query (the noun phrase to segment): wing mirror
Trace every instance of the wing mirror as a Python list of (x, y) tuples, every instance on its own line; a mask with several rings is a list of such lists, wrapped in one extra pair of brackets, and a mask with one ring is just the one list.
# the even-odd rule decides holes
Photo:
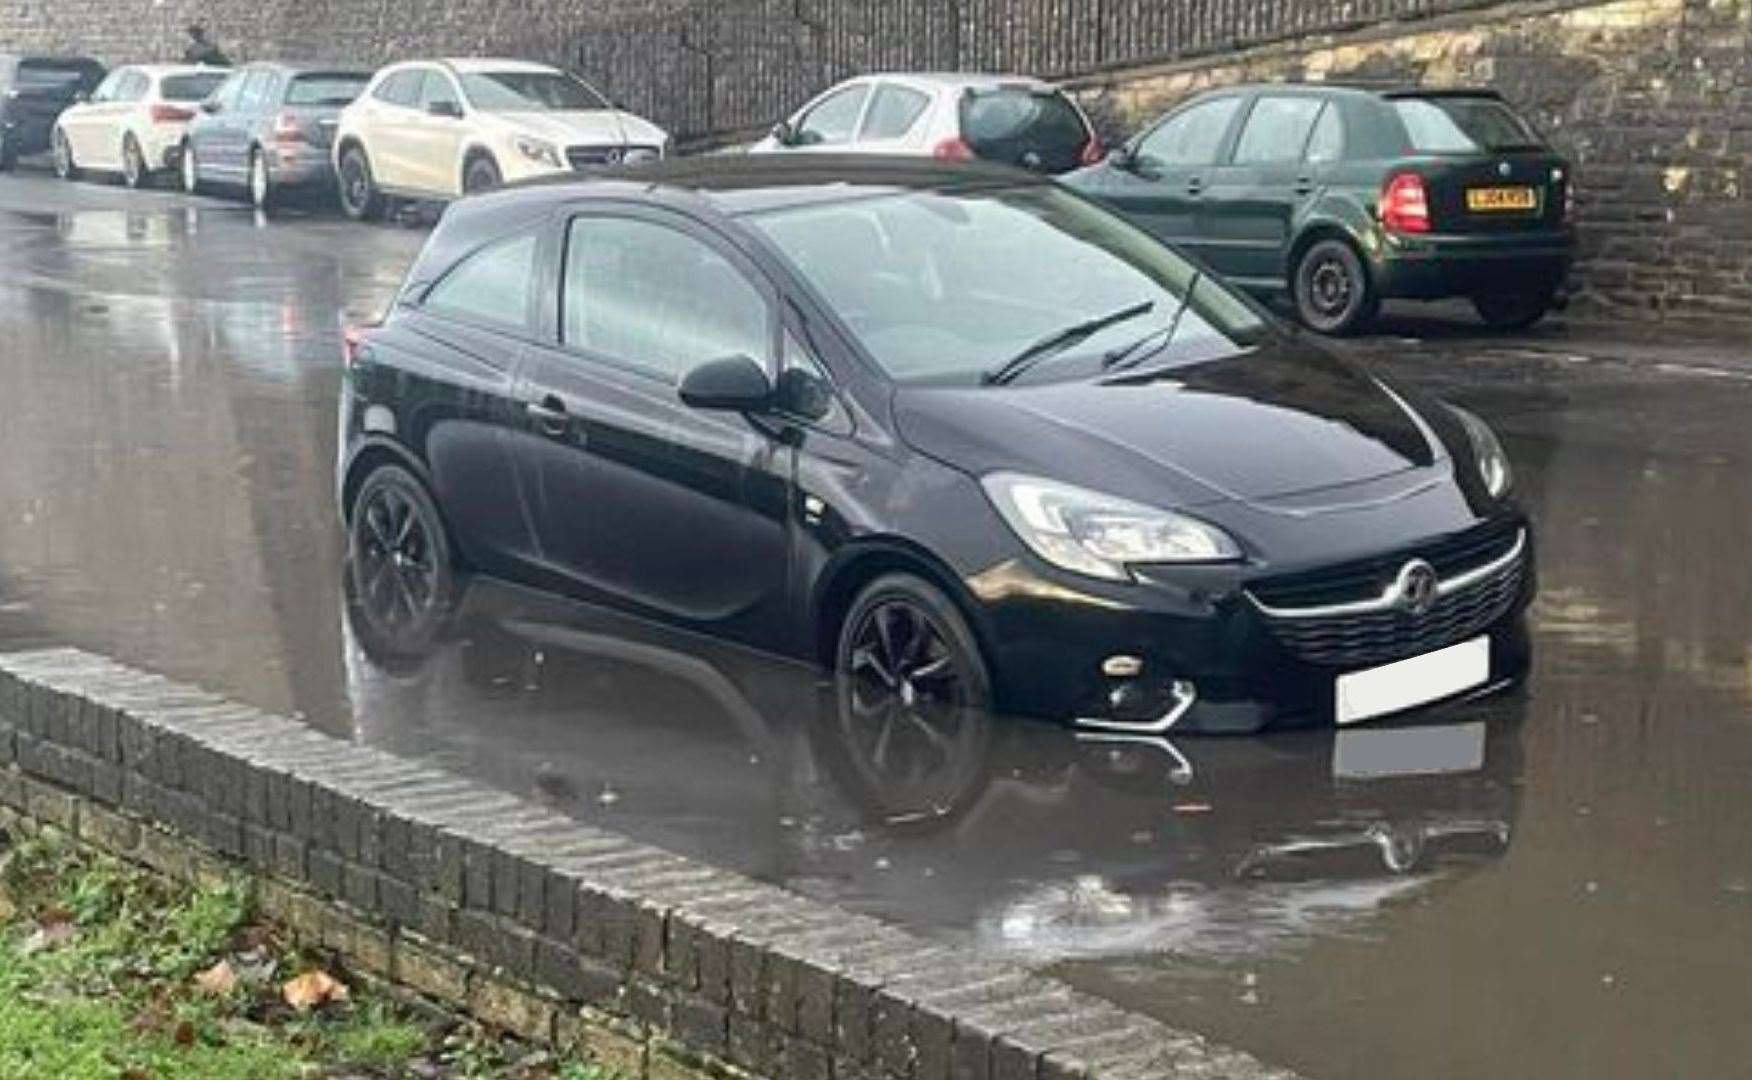
[(781, 120), (773, 126), (770, 133), (775, 142), (781, 145), (787, 146), (794, 145), (796, 134), (789, 120)]
[(1127, 171), (1136, 171), (1138, 160), (1134, 150), (1128, 145), (1123, 144), (1114, 147), (1107, 153), (1105, 162), (1115, 168)]
[(463, 115), (461, 107), (457, 102), (446, 100), (439, 100), (429, 103), (427, 110), (429, 114), (433, 116), (459, 120)]
[(223, 109), (219, 99), (210, 97), (202, 101), (199, 107), (201, 111), (209, 115), (217, 114)]
[(700, 409), (742, 412), (757, 412), (767, 410), (774, 401), (774, 388), (765, 368), (747, 355), (738, 354), (706, 362), (692, 369), (681, 381), (678, 394), (685, 404)]

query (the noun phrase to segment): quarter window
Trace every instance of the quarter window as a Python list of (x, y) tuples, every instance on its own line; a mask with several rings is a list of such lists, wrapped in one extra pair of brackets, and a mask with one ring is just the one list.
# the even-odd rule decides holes
[(535, 269), (537, 235), (530, 233), (495, 242), (468, 256), (449, 271), (426, 295), (423, 307), (437, 313), (520, 331), (527, 326), (530, 292)]
[(818, 145), (842, 143), (851, 141), (869, 87), (861, 84), (836, 91), (809, 111), (798, 125), (795, 140), (799, 145)]
[(116, 71), (106, 77), (92, 93), (89, 100), (93, 103), (100, 103), (116, 100), (118, 91), (122, 83), (126, 78), (128, 73), (124, 71)]
[(929, 102), (929, 96), (905, 87), (884, 84), (875, 91), (862, 127), (861, 137), (865, 139), (895, 139), (906, 135), (924, 112)]
[(1345, 128), (1341, 110), (1336, 103), (1328, 103), (1317, 120), (1309, 140), (1305, 159), (1311, 163), (1327, 163), (1341, 160), (1344, 156), (1346, 143)]
[(1240, 98), (1226, 97), (1198, 104), (1171, 118), (1145, 137), (1138, 147), (1138, 156), (1156, 164), (1174, 166), (1214, 165), (1232, 119), (1240, 103)]
[(131, 102), (142, 100), (147, 94), (150, 88), (151, 80), (144, 72), (132, 71), (117, 85), (114, 101)]
[(698, 239), (673, 228), (630, 218), (582, 217), (574, 220), (569, 230), (563, 301), (563, 331), (565, 343), (675, 381), (701, 363), (740, 353), (770, 367), (772, 333), (769, 305), (749, 279), (723, 256)]
[(1250, 113), (1234, 154), (1234, 162), (1241, 165), (1299, 162), (1322, 103), (1319, 98), (1308, 96), (1266, 96), (1258, 99)]
[(419, 95), (424, 72), (418, 69), (398, 71), (386, 78), (373, 93), (373, 97), (389, 104), (407, 107), (413, 107)]
[(259, 70), (250, 73), (246, 78), (238, 95), (237, 108), (239, 112), (250, 113), (259, 112), (266, 102), (268, 89), (273, 77), (271, 71)]

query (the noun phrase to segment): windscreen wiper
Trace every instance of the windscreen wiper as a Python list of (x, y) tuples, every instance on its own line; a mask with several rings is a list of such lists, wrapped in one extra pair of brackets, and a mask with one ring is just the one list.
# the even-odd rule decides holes
[(1043, 359), (1063, 351), (1108, 327), (1147, 314), (1154, 306), (1154, 301), (1144, 301), (1111, 313), (1084, 321), (1051, 333), (1033, 343), (998, 367), (986, 373), (981, 380), (985, 385), (1000, 385), (1008, 383)]
[[(1172, 343), (1184, 316), (1189, 308), (1196, 290), (1203, 279), (1203, 270), (1195, 270), (1172, 317), (1166, 326), (1143, 337), (1132, 343), (1109, 352), (1104, 358), (1103, 367), (1106, 372), (1124, 371), (1136, 367)], [(1159, 335), (1161, 340), (1155, 348), (1139, 351), (1144, 344)]]

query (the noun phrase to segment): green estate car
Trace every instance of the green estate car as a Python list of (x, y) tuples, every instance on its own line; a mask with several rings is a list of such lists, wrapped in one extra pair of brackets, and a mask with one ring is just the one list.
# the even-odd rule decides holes
[(1355, 332), (1371, 322), (1383, 299), (1470, 298), (1486, 323), (1499, 328), (1529, 327), (1560, 301), (1574, 246), (1570, 166), (1497, 93), (1485, 90), (1368, 90), (1325, 86), (1263, 85), (1214, 90), (1188, 100), (1097, 164), (1064, 178), (1072, 187), (1103, 201), (1236, 284), (1262, 294), (1288, 294), (1305, 324), (1328, 335)]

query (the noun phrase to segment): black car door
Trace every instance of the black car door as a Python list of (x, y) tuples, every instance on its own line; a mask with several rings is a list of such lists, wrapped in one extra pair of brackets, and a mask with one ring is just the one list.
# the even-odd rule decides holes
[(1212, 268), (1235, 282), (1254, 287), (1280, 286), (1293, 221), (1300, 206), (1315, 194), (1314, 180), (1303, 164), (1303, 153), (1323, 100), (1312, 92), (1263, 93), (1253, 100), (1233, 147), (1224, 162), (1210, 171), (1199, 221), (1202, 245)]
[(1230, 142), (1230, 134), (1243, 99), (1235, 94), (1203, 99), (1173, 113), (1133, 143), (1119, 165), (1108, 164), (1073, 181), (1079, 188), (1112, 204), (1126, 216), (1161, 239), (1188, 252), (1204, 256), (1204, 243), (1198, 227), (1204, 193), (1213, 169)]
[(658, 210), (581, 208), (565, 222), (557, 312), (558, 341), (533, 351), (519, 392), (527, 410), (517, 454), (544, 561), (576, 592), (763, 645), (785, 618), (788, 547), (787, 512), (794, 452), (765, 427), (740, 414), (694, 410), (679, 400), (677, 383), (694, 365), (731, 354), (748, 354), (772, 371), (776, 337), (775, 299), (765, 278), (725, 241), (690, 219)]

